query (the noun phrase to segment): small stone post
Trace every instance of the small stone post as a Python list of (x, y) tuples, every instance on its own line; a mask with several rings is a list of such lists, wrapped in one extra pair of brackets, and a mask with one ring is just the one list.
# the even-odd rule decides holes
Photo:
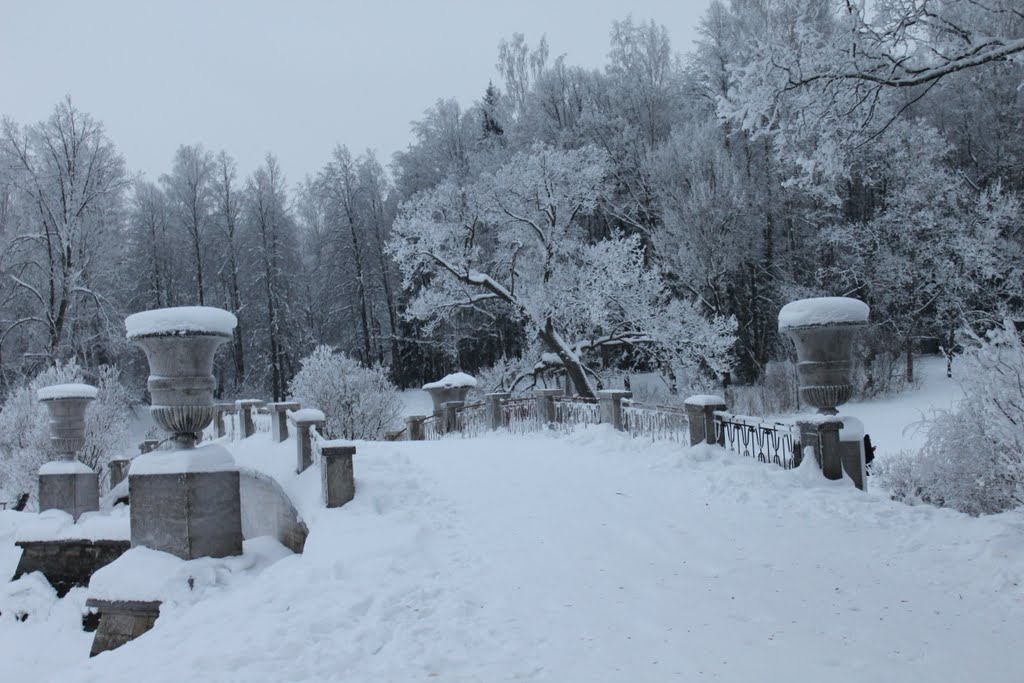
[(425, 440), (425, 432), (424, 423), (426, 416), (413, 415), (415, 416), (406, 416), (405, 421), (407, 426), (406, 429), (407, 440), (414, 441)]
[(491, 430), (496, 430), (502, 428), (505, 424), (504, 413), (502, 403), (511, 398), (511, 393), (505, 392), (493, 392), (485, 395), (487, 403), (488, 425)]
[(352, 446), (326, 446), (322, 449), (321, 470), (322, 496), (326, 507), (331, 508), (339, 507), (352, 500), (355, 494), (355, 485), (353, 467), (353, 457), (357, 449)]
[(615, 429), (621, 431), (627, 429), (623, 418), (622, 403), (622, 399), (630, 399), (633, 395), (631, 391), (613, 389), (615, 390), (602, 390), (597, 392), (599, 403), (600, 419), (602, 423), (609, 424)]
[(266, 404), (271, 412), (272, 438), (272, 442), (277, 443), (283, 442), (288, 438), (287, 415), (287, 411), (295, 411), (300, 409), (300, 404), (296, 402), (274, 402)]
[(557, 420), (557, 413), (554, 399), (558, 396), (564, 396), (564, 390), (557, 388), (550, 389), (538, 389), (533, 392), (537, 403), (537, 410), (540, 421), (542, 425), (554, 424)]
[(797, 425), (800, 432), (801, 460), (808, 455), (806, 448), (810, 447), (818, 464), (827, 479), (837, 480), (842, 478), (842, 462), (839, 435), (844, 423), (837, 419), (819, 420), (797, 421)]
[(126, 478), (131, 461), (128, 459), (115, 459), (110, 461), (108, 465), (109, 473), (109, 479), (110, 489), (114, 488)]
[(234, 414), (237, 410), (235, 403), (214, 403), (215, 413), (214, 421), (216, 438), (222, 438), (228, 435), (228, 431), (225, 416)]
[(691, 446), (703, 443), (711, 445), (724, 443), (724, 435), (716, 439), (715, 419), (714, 412), (726, 410), (726, 403), (721, 397), (712, 395), (695, 395), (686, 399), (684, 404), (687, 415)]
[(247, 438), (252, 436), (255, 432), (255, 428), (252, 416), (253, 409), (264, 407), (266, 403), (257, 399), (243, 399), (235, 401), (240, 414), (241, 438)]
[(857, 488), (863, 491), (867, 491), (867, 483), (864, 444), (864, 425), (858, 418), (847, 416), (841, 416), (843, 427), (839, 430), (840, 450), (840, 457), (843, 471), (848, 475)]
[(459, 431), (458, 418), (458, 410), (464, 406), (464, 401), (449, 401), (442, 404), (442, 432), (446, 434)]
[(138, 444), (140, 454), (146, 454), (156, 450), (160, 445), (160, 440), (156, 439), (146, 439)]
[(313, 460), (312, 451), (312, 439), (311, 428), (321, 432), (325, 424), (325, 416), (321, 411), (313, 409), (304, 409), (292, 413), (292, 419), (296, 427), (297, 459), (296, 473), (300, 473), (312, 465)]

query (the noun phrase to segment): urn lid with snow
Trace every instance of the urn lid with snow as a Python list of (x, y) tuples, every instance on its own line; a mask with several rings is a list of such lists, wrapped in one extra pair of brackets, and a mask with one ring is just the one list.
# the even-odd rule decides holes
[(37, 399), (47, 407), (50, 417), (51, 447), (66, 460), (73, 460), (77, 452), (84, 446), (86, 430), (85, 413), (89, 403), (97, 398), (98, 388), (85, 384), (76, 383), (46, 386), (37, 391)]
[(836, 407), (851, 399), (853, 389), (853, 345), (856, 331), (868, 323), (869, 307), (862, 301), (845, 297), (820, 297), (791, 302), (782, 308), (778, 317), (779, 331), (788, 334), (796, 346), (800, 398), (823, 414), (837, 414)]
[(200, 432), (213, 421), (215, 410), (212, 396), (217, 383), (213, 375), (214, 354), (218, 346), (230, 338), (238, 320), (229, 312), (211, 307), (192, 306), (159, 309), (133, 314), (126, 319), (127, 338), (144, 349), (150, 368), (150, 375), (147, 383), (151, 396), (151, 414), (157, 425), (171, 433), (178, 448), (194, 446)]
[(422, 389), (428, 392), (432, 400), (434, 415), (440, 415), (444, 403), (453, 402), (465, 402), (467, 394), (477, 383), (476, 379), (464, 372), (457, 372), (448, 375), (437, 381), (423, 385)]

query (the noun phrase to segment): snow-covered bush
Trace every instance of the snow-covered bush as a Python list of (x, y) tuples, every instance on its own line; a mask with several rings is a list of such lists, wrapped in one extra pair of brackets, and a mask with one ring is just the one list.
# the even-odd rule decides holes
[(101, 473), (101, 483), (106, 480), (102, 475), (107, 462), (125, 447), (129, 432), (129, 422), (132, 418), (130, 394), (121, 382), (116, 368), (102, 366), (90, 376), (75, 360), (60, 363), (42, 372), (27, 384), (12, 391), (0, 411), (0, 500), (11, 500), (21, 492), (31, 493), (29, 507), (36, 507), (37, 475), (40, 465), (55, 458), (50, 446), (49, 410), (37, 400), (37, 389), (54, 384), (89, 382), (97, 386), (99, 394), (86, 411), (86, 443), (77, 458)]
[(327, 346), (321, 345), (302, 361), (302, 368), (291, 381), (289, 388), (292, 399), (301, 403), (304, 407), (317, 408), (325, 413), (327, 434), (333, 438), (380, 440), (388, 430), (395, 427), (401, 412), (401, 401), (397, 388), (390, 382), (387, 369), (381, 366), (366, 368), (342, 352), (337, 352)]
[(798, 388), (799, 384), (795, 363), (788, 360), (767, 362), (758, 383), (750, 385), (732, 385), (724, 391), (728, 408), (731, 412), (748, 415), (763, 416), (780, 415), (793, 412), (798, 409)]
[(1001, 512), (1024, 504), (1024, 343), (1011, 322), (990, 331), (985, 338), (972, 337), (960, 363), (964, 397), (954, 411), (940, 413), (930, 420), (925, 444), (918, 453), (903, 453), (894, 458), (880, 459), (873, 470), (894, 498), (911, 502), (920, 501), (953, 508), (974, 515)]

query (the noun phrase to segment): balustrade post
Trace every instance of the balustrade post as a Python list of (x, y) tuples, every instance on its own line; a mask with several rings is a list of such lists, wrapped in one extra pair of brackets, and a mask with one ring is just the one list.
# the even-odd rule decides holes
[(441, 416), (442, 424), (442, 433), (460, 432), (458, 422), (458, 410), (464, 406), (464, 402), (460, 401), (451, 401), (441, 404), (442, 412)]
[(240, 399), (235, 402), (240, 414), (240, 420), (241, 438), (247, 438), (252, 436), (255, 432), (255, 428), (252, 416), (253, 409), (260, 408), (265, 406), (265, 402), (257, 399)]
[(602, 390), (597, 392), (599, 403), (600, 419), (601, 423), (611, 424), (614, 429), (622, 431), (626, 430), (626, 426), (623, 413), (622, 399), (631, 399), (633, 395), (631, 391), (621, 390), (616, 389), (614, 390)]
[(159, 447), (160, 441), (156, 439), (147, 439), (137, 444), (141, 454), (146, 454), (155, 450)]
[(113, 489), (124, 480), (127, 475), (131, 460), (127, 459), (113, 459), (108, 464), (110, 490)]
[(712, 395), (695, 395), (686, 399), (684, 404), (688, 420), (688, 426), (691, 446), (703, 443), (711, 445), (717, 444), (724, 445), (724, 434), (716, 436), (715, 421), (715, 411), (726, 411), (726, 403), (721, 397)]
[(839, 433), (843, 426), (842, 421), (834, 418), (823, 420), (798, 420), (797, 425), (800, 432), (800, 460), (807, 456), (807, 447), (811, 448), (818, 465), (827, 479), (834, 480), (841, 479), (843, 472)]
[(313, 409), (303, 409), (292, 414), (292, 419), (296, 427), (296, 449), (297, 457), (296, 472), (301, 473), (313, 463), (312, 449), (312, 442), (313, 436), (310, 430), (315, 428), (319, 433), (323, 430), (325, 423), (325, 416), (321, 411)]
[(497, 430), (506, 425), (504, 417), (503, 402), (511, 398), (511, 394), (507, 392), (495, 392), (486, 394), (488, 417), (488, 423), (491, 430)]
[(355, 488), (353, 465), (353, 457), (356, 451), (355, 446), (324, 446), (321, 451), (321, 475), (322, 495), (326, 508), (340, 507), (354, 498)]
[(301, 406), (298, 402), (274, 402), (266, 404), (271, 412), (272, 438), (272, 442), (277, 443), (283, 442), (288, 438), (287, 415), (287, 411), (294, 411), (299, 410)]
[[(234, 415), (238, 414), (238, 409), (234, 402), (228, 403), (216, 403), (215, 407), (217, 411), (216, 416), (216, 434), (218, 438), (228, 436), (229, 432), (234, 436)], [(232, 420), (232, 428), (228, 431), (227, 424), (227, 420)]]
[(557, 422), (557, 412), (554, 399), (559, 396), (564, 396), (564, 392), (562, 389), (555, 388), (551, 389), (538, 389), (534, 391), (534, 394), (537, 405), (537, 411), (541, 425), (553, 424)]
[(416, 441), (425, 440), (425, 430), (424, 423), (426, 416), (413, 415), (405, 417), (407, 441)]

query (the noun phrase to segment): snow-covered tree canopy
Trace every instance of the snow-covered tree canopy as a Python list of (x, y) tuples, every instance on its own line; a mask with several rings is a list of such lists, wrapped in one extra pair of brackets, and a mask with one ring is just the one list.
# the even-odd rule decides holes
[(581, 349), (609, 343), (644, 344), (666, 366), (693, 365), (702, 358), (717, 370), (725, 369), (733, 322), (726, 319), (705, 320), (684, 300), (668, 300), (660, 275), (646, 268), (639, 238), (615, 234), (597, 242), (589, 241), (582, 221), (594, 213), (601, 198), (610, 192), (608, 155), (591, 146), (566, 151), (539, 145), (515, 155), (494, 173), (483, 174), (476, 182), (461, 186), (450, 180), (419, 194), (403, 206), (388, 247), (403, 273), (407, 290), (424, 281), (406, 310), (407, 317), (438, 323), (460, 307), (486, 312), (493, 306), (504, 307), (561, 360), (580, 395), (594, 395), (580, 356)]

